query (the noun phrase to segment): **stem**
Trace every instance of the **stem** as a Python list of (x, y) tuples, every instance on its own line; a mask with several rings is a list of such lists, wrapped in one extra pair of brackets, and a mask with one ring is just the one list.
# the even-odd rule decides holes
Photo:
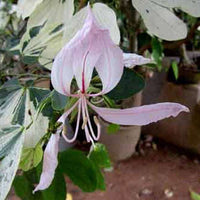
[(120, 7), (123, 12), (126, 16), (127, 27), (129, 40), (130, 44), (129, 45), (129, 51), (133, 52), (137, 52), (138, 50), (138, 42), (137, 37), (139, 32), (140, 20), (140, 16), (138, 12), (136, 10), (132, 5), (132, 4), (131, 0), (121, 0), (120, 3)]
[(187, 53), (186, 47), (185, 43), (181, 45), (180, 48), (180, 53), (181, 59), (184, 65), (185, 65), (189, 66), (193, 64), (192, 60), (190, 59)]

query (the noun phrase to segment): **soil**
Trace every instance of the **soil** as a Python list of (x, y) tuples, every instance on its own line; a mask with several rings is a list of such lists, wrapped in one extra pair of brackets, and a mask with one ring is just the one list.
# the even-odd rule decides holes
[(105, 176), (107, 187), (106, 191), (104, 192), (99, 191), (94, 193), (84, 193), (82, 192), (68, 180), (68, 192), (73, 196), (73, 200), (144, 200), (163, 200), (167, 199), (174, 200), (191, 200), (189, 189), (199, 193), (200, 193), (200, 163), (197, 156), (192, 155), (187, 155), (179, 149), (172, 146), (161, 143), (156, 147), (158, 148), (145, 147), (142, 153), (144, 155), (135, 155), (125, 161), (115, 164), (113, 172), (106, 172)]
[[(127, 160), (113, 165), (115, 169), (111, 172), (105, 172), (105, 176), (107, 187), (106, 192), (98, 191), (94, 193), (84, 193), (77, 187), (72, 184), (68, 178), (66, 178), (68, 191), (72, 196), (74, 200), (164, 200), (168, 199), (173, 200), (191, 200), (190, 195), (190, 189), (200, 194), (200, 157), (197, 155), (188, 155), (183, 151), (165, 143), (160, 142), (155, 146), (155, 142), (152, 149), (152, 144), (145, 147), (147, 145), (140, 146), (140, 154), (138, 153)], [(11, 200), (19, 200), (14, 195), (8, 199)]]

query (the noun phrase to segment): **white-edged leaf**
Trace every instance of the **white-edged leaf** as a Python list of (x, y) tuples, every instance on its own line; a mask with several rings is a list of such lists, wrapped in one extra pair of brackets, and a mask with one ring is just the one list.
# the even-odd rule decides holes
[(24, 121), (23, 115), (21, 115), (21, 106), (19, 105), (23, 104), (24, 99), (23, 98), (23, 90), (22, 88), (16, 80), (11, 80), (6, 83), (0, 88), (0, 127), (2, 127), (6, 124), (10, 124), (14, 122), (15, 121), (17, 121), (17, 124), (23, 124), (23, 119)]
[(15, 81), (11, 80), (4, 84), (0, 91), (0, 127), (4, 127), (7, 124), (18, 124), (23, 125), (26, 129), (25, 133), (25, 137), (24, 148), (34, 148), (35, 146), (44, 135), (48, 128), (48, 124), (49, 120), (47, 116), (43, 116), (41, 112), (37, 117), (37, 108), (42, 99), (51, 91), (50, 90), (31, 87), (29, 88), (24, 88)]
[(163, 6), (165, 6), (169, 8), (178, 8), (187, 13), (195, 17), (200, 17), (200, 0), (150, 0), (152, 1)]
[(3, 127), (1, 127), (0, 132), (0, 158), (2, 158), (8, 154), (10, 150), (10, 149), (16, 141), (17, 137), (18, 139), (18, 134), (21, 127), (18, 125), (9, 126), (11, 125), (9, 124), (7, 125), (3, 125)]
[(39, 113), (37, 116), (37, 108), (39, 104), (39, 103), (42, 99), (48, 92), (48, 90), (36, 88), (29, 88), (29, 90), (27, 90), (27, 96), (25, 106), (25, 119), (24, 126), (29, 128), (25, 130), (24, 148), (34, 148), (43, 136), (45, 135), (48, 128), (48, 124), (49, 122), (48, 117), (42, 115), (42, 113)]
[(160, 5), (150, 0), (132, 0), (133, 5), (141, 15), (144, 21), (144, 22), (150, 33), (159, 37), (162, 39), (171, 41), (185, 38), (187, 35), (187, 28), (183, 21), (182, 21), (177, 17), (174, 14), (174, 13), (167, 8)]
[(7, 12), (6, 12), (2, 10), (0, 10), (0, 29), (4, 29), (6, 26), (10, 18)]
[(52, 63), (54, 58), (57, 54), (61, 48), (63, 44), (62, 37), (63, 39), (63, 34), (64, 33), (60, 32), (59, 33), (54, 35), (54, 37), (47, 42), (46, 45), (45, 49), (43, 50), (39, 58), (39, 63), (42, 65), (46, 68), (50, 70), (51, 70), (52, 66)]
[(10, 150), (8, 154), (1, 160), (0, 165), (0, 199), (3, 200), (5, 199), (11, 187), (12, 182), (15, 176), (19, 164), (22, 147), (23, 146), (24, 134), (23, 134), (20, 129), (17, 135), (18, 136), (16, 139), (14, 143), (10, 148)]
[(18, 17), (22, 16), (23, 20), (24, 19), (29, 16), (31, 15), (31, 14), (35, 9), (43, 0), (18, 0), (17, 9), (16, 7), (17, 15)]
[(43, 1), (35, 10), (30, 17), (28, 21), (27, 28), (28, 30), (32, 27), (43, 25), (45, 23), (49, 25), (50, 24), (62, 24), (67, 23), (72, 16), (74, 11), (74, 0), (64, 0), (66, 1), (60, 0), (43, 0)]
[[(72, 16), (74, 11), (74, 0), (64, 0), (66, 1), (60, 0), (44, 0), (41, 4), (37, 6), (37, 7), (30, 17), (27, 24), (27, 29), (22, 38), (20, 41), (20, 47), (21, 51), (24, 56), (33, 56), (38, 57), (44, 49), (46, 49), (48, 53), (52, 50), (47, 49), (50, 42), (51, 43), (52, 43), (52, 39), (56, 37), (61, 32), (59, 31), (55, 31), (56, 28), (63, 24), (68, 24), (68, 23)], [(32, 28), (39, 27), (39, 26), (43, 26), (35, 36), (33, 37), (30, 36), (30, 32)], [(62, 40), (61, 41), (59, 37), (58, 42), (59, 44)], [(62, 44), (60, 44), (59, 49), (59, 51), (62, 46)], [(45, 52), (44, 55), (48, 55)], [(57, 42), (58, 41), (53, 40), (53, 41)], [(42, 64), (45, 62), (44, 60)], [(47, 58), (48, 59), (49, 55)]]
[[(54, 25), (48, 25), (46, 26), (40, 30), (40, 31), (35, 37), (31, 38), (30, 37), (29, 33), (26, 32), (23, 36), (21, 42), (20, 40), (20, 45), (23, 55), (28, 56), (39, 56), (44, 49), (45, 49), (48, 44), (58, 33), (52, 33), (54, 29), (55, 31), (56, 26)], [(24, 42), (27, 42), (27, 44), (25, 48), (23, 48), (24, 44)]]

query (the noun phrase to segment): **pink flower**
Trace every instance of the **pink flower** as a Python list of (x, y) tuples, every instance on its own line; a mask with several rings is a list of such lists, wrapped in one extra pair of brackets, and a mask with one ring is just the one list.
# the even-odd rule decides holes
[[(68, 139), (63, 133), (63, 136), (67, 142), (73, 142), (76, 138), (79, 130), (81, 114), (82, 114), (83, 123), (82, 128), (85, 130), (86, 138), (88, 142), (99, 139), (100, 135), (100, 126), (96, 117), (94, 121), (97, 124), (98, 132), (96, 136), (93, 130), (88, 110), (88, 106), (89, 106), (104, 119), (109, 122), (124, 125), (144, 125), (172, 116), (177, 116), (182, 111), (188, 112), (188, 108), (182, 105), (175, 103), (163, 103), (125, 109), (120, 109), (100, 108), (93, 105), (88, 101), (89, 97), (93, 97), (105, 94), (112, 90), (118, 83), (122, 77), (124, 66), (129, 67), (140, 64), (145, 64), (151, 61), (151, 60), (135, 54), (123, 54), (122, 50), (116, 45), (112, 41), (109, 34), (109, 31), (98, 24), (89, 6), (88, 7), (88, 15), (81, 30), (79, 30), (72, 40), (67, 44), (63, 48), (56, 57), (53, 66), (51, 76), (53, 87), (59, 92), (67, 96), (71, 96), (79, 99), (74, 106), (61, 116), (58, 121), (64, 123), (66, 117), (78, 106), (78, 113), (76, 130), (73, 139)], [(87, 90), (89, 86), (94, 68), (95, 68), (102, 82), (103, 88), (101, 92), (97, 94), (88, 94)], [(75, 77), (80, 90), (75, 94), (71, 94), (70, 88), (73, 77)]]
[[(93, 143), (94, 140), (98, 140), (100, 136), (100, 125), (96, 117), (94, 117), (94, 121), (97, 127), (97, 134), (94, 133), (91, 122), (88, 110), (88, 106), (91, 108), (106, 121), (123, 125), (145, 125), (172, 116), (177, 116), (181, 111), (189, 112), (188, 108), (182, 105), (175, 103), (161, 103), (125, 109), (100, 108), (95, 106), (89, 102), (89, 98), (90, 98), (105, 94), (111, 91), (118, 83), (122, 77), (124, 66), (129, 67), (140, 64), (144, 64), (151, 61), (135, 54), (124, 54), (120, 48), (114, 44), (110, 37), (109, 32), (98, 24), (89, 6), (88, 7), (88, 15), (81, 30), (79, 30), (71, 41), (67, 44), (63, 48), (56, 57), (53, 66), (51, 76), (53, 87), (60, 93), (69, 96), (77, 98), (77, 102), (66, 112), (60, 117), (58, 121), (63, 123), (68, 115), (78, 106), (77, 122), (74, 136), (70, 139), (63, 134), (62, 135), (67, 142), (75, 142), (79, 130), (81, 115), (83, 120), (82, 129), (84, 129), (87, 141)], [(52, 135), (44, 154), (43, 172), (41, 176), (40, 182), (35, 191), (44, 189), (48, 187), (53, 179), (53, 175), (57, 165), (58, 141), (60, 136)], [(95, 68), (102, 82), (103, 87), (101, 92), (97, 94), (90, 94), (86, 92), (89, 86), (94, 68)], [(75, 76), (79, 90), (74, 94), (72, 94), (70, 89), (72, 80)]]

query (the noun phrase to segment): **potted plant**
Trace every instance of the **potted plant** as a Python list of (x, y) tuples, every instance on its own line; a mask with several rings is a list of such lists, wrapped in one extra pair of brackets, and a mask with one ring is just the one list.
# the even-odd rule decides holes
[[(193, 18), (190, 22), (190, 31), (186, 39), (171, 44), (163, 43), (165, 53), (168, 55), (163, 63), (163, 67), (167, 67), (168, 72), (161, 75), (157, 74), (154, 80), (155, 81), (151, 81), (151, 85), (156, 83), (160, 87), (154, 100), (154, 102), (167, 101), (177, 102), (182, 103), (186, 105), (190, 108), (191, 113), (187, 116), (183, 114), (174, 120), (168, 119), (161, 122), (144, 127), (144, 133), (153, 134), (153, 135), (178, 146), (188, 149), (193, 152), (198, 153), (200, 152), (199, 141), (199, 131), (200, 129), (198, 121), (199, 117), (199, 80), (200, 75), (199, 70), (199, 53), (197, 49), (199, 48), (199, 44), (193, 42), (198, 36), (197, 29), (199, 25), (198, 21)], [(167, 80), (159, 83), (157, 80), (162, 78)], [(187, 19), (190, 17), (185, 15), (184, 17)], [(145, 100), (146, 104), (148, 101), (148, 97)], [(178, 50), (173, 51), (172, 47)]]
[[(140, 106), (141, 91), (144, 87), (144, 79), (133, 69), (133, 65), (143, 65), (151, 60), (135, 54), (130, 50), (128, 54), (123, 52), (120, 46), (120, 34), (115, 13), (110, 7), (102, 3), (90, 2), (82, 8), (86, 1), (74, 4), (73, 0), (66, 1), (48, 0), (37, 0), (31, 6), (29, 1), (18, 1), (17, 8), (17, 16), (29, 17), (26, 24), (24, 20), (20, 19), (16, 30), (13, 26), (14, 22), (10, 21), (6, 30), (12, 30), (13, 34), (8, 34), (5, 41), (3, 36), (2, 53), (7, 56), (3, 60), (3, 75), (0, 91), (0, 140), (2, 145), (0, 149), (1, 160), (0, 169), (0, 198), (5, 199), (13, 182), (16, 194), (21, 198), (33, 198), (44, 199), (49, 196), (55, 199), (62, 199), (66, 199), (66, 185), (64, 177), (66, 175), (85, 192), (91, 192), (105, 189), (105, 182), (101, 170), (105, 168), (110, 168), (111, 164), (105, 145), (98, 143), (100, 136), (105, 124), (107, 130), (119, 129), (119, 125), (123, 126), (120, 130), (129, 129), (125, 126), (141, 126), (172, 116), (176, 116), (181, 112), (189, 112), (188, 108), (178, 103), (162, 103)], [(84, 152), (73, 148), (59, 153), (59, 145), (62, 137), (68, 143), (73, 143), (81, 133), (91, 146), (90, 151)], [(35, 83), (42, 78), (52, 79), (50, 89), (36, 87)], [(128, 106), (126, 98), (133, 98), (134, 94), (139, 100), (137, 104), (130, 101), (132, 105)], [(135, 133), (134, 146), (140, 134), (140, 127), (137, 127)], [(69, 124), (66, 128), (66, 122), (71, 122), (73, 130), (70, 136)], [(140, 3), (134, 0), (133, 5), (140, 11)], [(18, 42), (17, 46), (11, 45), (13, 35)], [(12, 69), (17, 70), (17, 74), (12, 74)], [(152, 25), (146, 24), (152, 32)], [(21, 185), (27, 186), (22, 192)], [(14, 12), (13, 20), (17, 18)], [(128, 153), (123, 159), (132, 154)], [(16, 177), (17, 169), (20, 170)], [(142, 16), (145, 11), (141, 10)], [(181, 31), (184, 26), (180, 26)], [(173, 39), (177, 38), (173, 35)]]

